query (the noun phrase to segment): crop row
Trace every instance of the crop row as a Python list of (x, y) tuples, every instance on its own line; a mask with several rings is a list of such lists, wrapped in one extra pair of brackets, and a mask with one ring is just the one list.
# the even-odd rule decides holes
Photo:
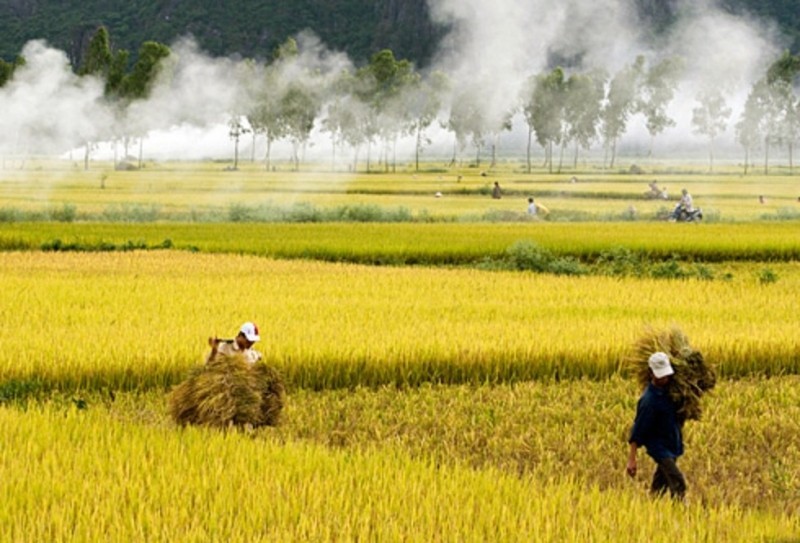
[(796, 222), (688, 225), (648, 223), (419, 224), (363, 224), (341, 223), (309, 224), (138, 224), (76, 223), (64, 224), (40, 223), (0, 224), (0, 250), (33, 250), (57, 246), (89, 251), (112, 247), (169, 245), (178, 249), (268, 256), (280, 258), (304, 258), (346, 262), (389, 264), (473, 264), (489, 259), (502, 258), (513, 244), (522, 241), (530, 241), (560, 256), (569, 256), (585, 261), (594, 261), (606, 252), (623, 248), (653, 260), (663, 260), (675, 257), (698, 262), (743, 261), (783, 261), (800, 260), (800, 229)]

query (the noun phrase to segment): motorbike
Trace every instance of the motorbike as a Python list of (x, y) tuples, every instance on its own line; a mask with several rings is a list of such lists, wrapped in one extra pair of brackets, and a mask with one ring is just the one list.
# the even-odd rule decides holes
[(696, 208), (690, 211), (681, 206), (677, 206), (670, 217), (669, 220), (673, 222), (700, 222), (703, 218), (702, 208)]

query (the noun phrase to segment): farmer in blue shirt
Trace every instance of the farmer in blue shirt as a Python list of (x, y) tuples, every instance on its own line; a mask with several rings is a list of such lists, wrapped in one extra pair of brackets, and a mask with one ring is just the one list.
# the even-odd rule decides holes
[(648, 360), (651, 376), (651, 380), (638, 402), (636, 415), (629, 439), (630, 449), (626, 472), (633, 478), (637, 472), (637, 449), (641, 446), (645, 447), (648, 455), (656, 462), (657, 468), (652, 481), (651, 492), (656, 495), (662, 495), (668, 490), (673, 498), (683, 500), (686, 489), (686, 483), (683, 475), (677, 466), (676, 461), (683, 454), (682, 431), (682, 423), (677, 412), (677, 407), (668, 394), (667, 386), (674, 371), (666, 353), (656, 351)]

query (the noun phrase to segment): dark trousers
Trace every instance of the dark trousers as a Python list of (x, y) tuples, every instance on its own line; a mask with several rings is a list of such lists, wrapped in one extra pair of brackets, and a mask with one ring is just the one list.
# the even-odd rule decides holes
[(686, 484), (684, 476), (677, 466), (675, 458), (666, 458), (658, 461), (651, 487), (651, 493), (658, 496), (663, 496), (668, 489), (671, 497), (676, 499), (683, 500), (686, 490)]

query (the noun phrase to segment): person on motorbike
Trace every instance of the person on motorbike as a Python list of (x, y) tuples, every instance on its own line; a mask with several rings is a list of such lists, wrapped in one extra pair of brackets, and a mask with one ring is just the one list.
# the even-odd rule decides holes
[(692, 197), (688, 192), (686, 188), (682, 188), (682, 194), (681, 199), (675, 207), (671, 216), (672, 219), (677, 220), (680, 216), (683, 213), (688, 215), (694, 212), (693, 200)]

